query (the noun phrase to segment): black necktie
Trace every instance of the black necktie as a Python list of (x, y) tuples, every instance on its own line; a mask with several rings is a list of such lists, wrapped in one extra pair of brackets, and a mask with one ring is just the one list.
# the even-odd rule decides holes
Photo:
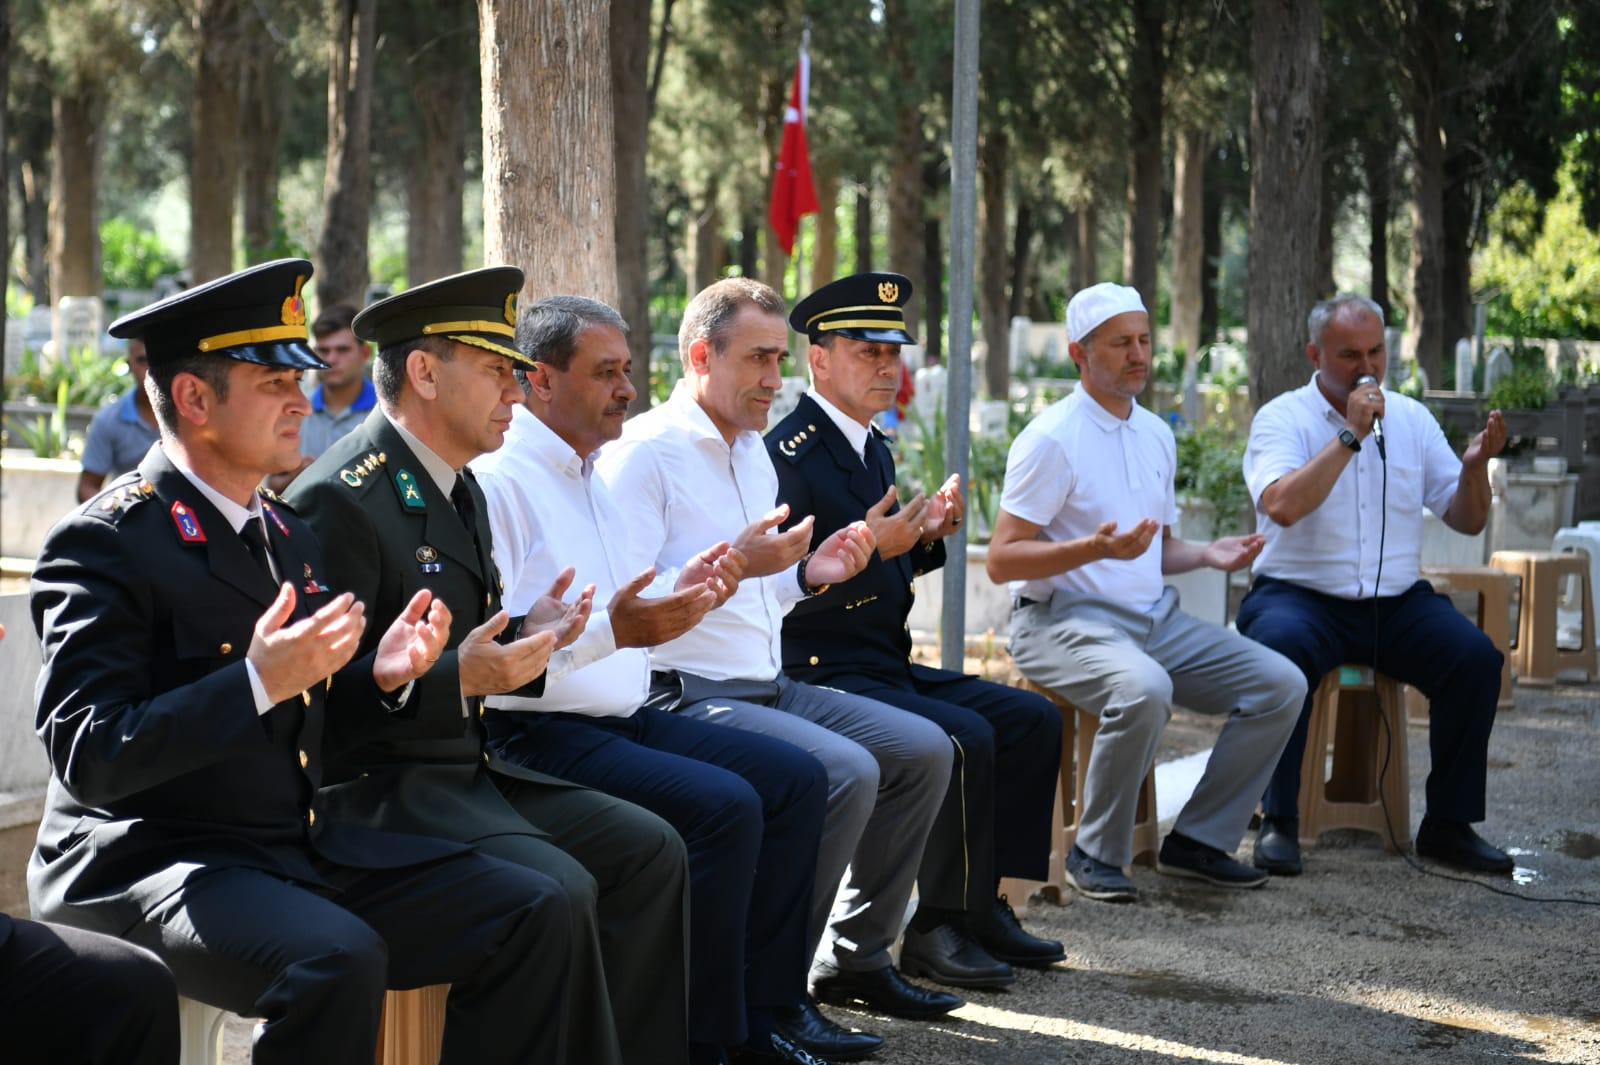
[(271, 553), (261, 521), (253, 516), (248, 518), (240, 532), (240, 536), (252, 556), (273, 582), (277, 583), (277, 576), (271, 560)]
[(886, 444), (874, 434), (869, 432), (864, 457), (866, 466), (879, 493), (886, 493), (892, 480), (892, 465)]
[(451, 492), (451, 501), (465, 528), (475, 543), (477, 542), (476, 511), (465, 473), (458, 475)]

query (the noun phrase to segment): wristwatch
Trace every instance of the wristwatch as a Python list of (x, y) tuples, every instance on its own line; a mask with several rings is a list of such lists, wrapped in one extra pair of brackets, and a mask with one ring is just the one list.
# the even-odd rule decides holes
[(1337, 435), (1337, 438), (1341, 444), (1353, 452), (1359, 452), (1361, 449), (1361, 443), (1352, 430), (1347, 427), (1342, 427)]
[(819, 585), (813, 586), (808, 583), (806, 575), (807, 564), (813, 556), (814, 552), (805, 556), (799, 563), (797, 569), (797, 580), (802, 594), (808, 598), (818, 596), (826, 592), (832, 585), (826, 583)]

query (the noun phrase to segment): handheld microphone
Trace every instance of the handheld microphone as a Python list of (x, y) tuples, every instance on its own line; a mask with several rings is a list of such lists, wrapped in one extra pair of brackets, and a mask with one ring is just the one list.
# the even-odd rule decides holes
[[(1381, 416), (1372, 418), (1372, 435), (1381, 459), (1386, 460), (1386, 450)], [(1352, 387), (1357, 388), (1367, 384), (1379, 384), (1374, 375), (1364, 374), (1356, 378)]]

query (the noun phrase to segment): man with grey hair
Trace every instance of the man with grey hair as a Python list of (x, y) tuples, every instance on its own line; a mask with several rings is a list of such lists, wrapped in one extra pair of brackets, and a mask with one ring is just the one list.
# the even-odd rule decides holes
[[(633, 553), (630, 566), (681, 567), (699, 542), (726, 536), (746, 558), (744, 579), (730, 600), (693, 630), (653, 650), (653, 694), (686, 715), (782, 739), (815, 755), (829, 772), (829, 813), (818, 858), (817, 889), (812, 904), (812, 945), (828, 934), (816, 972), (840, 970), (874, 991), (876, 1006), (904, 1016), (936, 1017), (961, 1004), (955, 995), (925, 991), (900, 979), (888, 951), (898, 936), (927, 838), (951, 778), (952, 744), (937, 725), (875, 700), (797, 681), (782, 672), (782, 618), (793, 605), (859, 573), (876, 543), (864, 521), (846, 522), (812, 547), (813, 518), (777, 504), (778, 477), (761, 437), (788, 347), (783, 301), (770, 287), (747, 278), (726, 278), (706, 287), (688, 303), (678, 337), (684, 376), (668, 401), (629, 422), (618, 444), (605, 450), (599, 468), (626, 515)], [(807, 1001), (802, 1021), (831, 1056), (844, 1060), (874, 1049), (881, 1039), (840, 1031)], [(843, 541), (863, 545), (847, 570), (825, 566)], [(1012, 982), (1009, 969), (985, 957), (984, 987)], [(830, 924), (829, 915), (848, 866), (845, 910)]]
[[(1243, 468), (1265, 542), (1254, 568), (1255, 580), (1238, 613), (1238, 630), (1283, 654), (1302, 670), (1309, 689), (1343, 663), (1363, 663), (1416, 687), (1429, 698), (1431, 771), (1426, 784), (1426, 813), (1415, 836), (1417, 853), (1465, 871), (1502, 874), (1513, 871), (1512, 858), (1480, 838), (1470, 825), (1484, 819), (1488, 743), (1495, 713), (1502, 657), (1490, 640), (1419, 576), (1424, 506), (1457, 531), (1471, 536), (1484, 528), (1491, 500), (1486, 464), (1505, 445), (1506, 431), (1500, 411), (1493, 411), (1458, 461), (1431, 413), (1414, 399), (1381, 388), (1387, 361), (1382, 308), (1365, 296), (1343, 295), (1316, 304), (1309, 317), (1307, 355), (1315, 371), (1308, 384), (1265, 403), (1253, 420)], [(1256, 866), (1281, 876), (1301, 872), (1297, 806), (1310, 706), (1308, 699), (1262, 798), (1263, 817), (1253, 859)], [(1404, 708), (1384, 707), (1394, 727), (1404, 727)]]
[(1176, 590), (1164, 586), (1163, 575), (1207, 566), (1230, 573), (1249, 564), (1263, 544), (1256, 533), (1194, 545), (1175, 537), (1175, 437), (1164, 421), (1135, 402), (1149, 378), (1151, 347), (1149, 318), (1137, 289), (1104, 282), (1077, 293), (1068, 305), (1069, 353), (1082, 374), (1077, 390), (1032, 420), (1012, 445), (987, 565), (990, 579), (1010, 582), (1015, 601), (1010, 649), (1018, 671), (1101, 719), (1092, 750), (1076, 841), (1067, 858), (1067, 876), (1084, 896), (1129, 902), (1137, 891), (1121, 867), (1129, 863), (1138, 792), (1174, 703), (1226, 719), (1201, 779), (1159, 850), (1157, 871), (1234, 888), (1259, 887), (1267, 875), (1231, 858), (1307, 692), (1305, 680), (1288, 660), (1245, 638), (1180, 611)]
[(505, 448), (473, 464), (488, 497), (497, 561), (512, 611), (533, 603), (568, 564), (580, 582), (591, 586), (597, 604), (583, 634), (551, 666), (542, 695), (495, 697), (485, 718), (494, 751), (510, 761), (606, 791), (652, 810), (678, 830), (689, 852), (689, 1032), (694, 1062), (720, 1061), (723, 1048), (760, 1059), (810, 1063), (813, 1050), (788, 1019), (803, 1003), (809, 950), (808, 929), (826, 792), (824, 768), (806, 752), (771, 738), (720, 726), (646, 703), (650, 693), (650, 648), (681, 635), (731, 595), (742, 573), (743, 557), (725, 541), (709, 537), (672, 573), (635, 566), (629, 542), (635, 532), (594, 470), (596, 451), (618, 436), (633, 392), (625, 323), (614, 310), (588, 298), (557, 295), (522, 310), (516, 340), (524, 359), (525, 404), (515, 408)]

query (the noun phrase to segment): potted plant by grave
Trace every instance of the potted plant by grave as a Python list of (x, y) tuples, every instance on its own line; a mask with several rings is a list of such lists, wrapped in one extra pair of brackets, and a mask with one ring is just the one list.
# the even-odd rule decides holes
[(1186, 426), (1176, 431), (1177, 463), (1174, 480), (1180, 514), (1178, 534), (1188, 540), (1205, 541), (1248, 531), (1254, 527), (1253, 509), (1242, 471), (1242, 462), (1246, 441), (1242, 433), (1213, 424)]

